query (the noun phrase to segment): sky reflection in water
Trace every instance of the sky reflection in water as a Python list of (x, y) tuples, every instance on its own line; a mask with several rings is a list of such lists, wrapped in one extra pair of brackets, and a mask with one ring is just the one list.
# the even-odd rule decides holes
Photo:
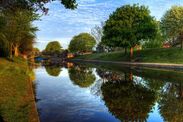
[[(41, 122), (108, 122), (133, 121), (137, 120), (153, 122), (162, 122), (164, 119), (170, 121), (178, 121), (183, 120), (181, 111), (183, 106), (183, 101), (181, 98), (180, 88), (182, 88), (179, 82), (177, 83), (166, 82), (162, 80), (139, 76), (137, 78), (137, 73), (133, 71), (125, 73), (116, 71), (112, 71), (101, 68), (89, 68), (82, 65), (67, 69), (65, 68), (60, 68), (60, 70), (52, 68), (47, 69), (47, 70), (43, 67), (35, 70), (37, 79), (36, 82), (36, 97), (38, 100), (37, 105), (40, 116)], [(172, 112), (172, 108), (176, 109), (178, 112)], [(177, 104), (170, 107), (166, 107), (172, 104)], [(160, 73), (161, 77), (164, 75)]]

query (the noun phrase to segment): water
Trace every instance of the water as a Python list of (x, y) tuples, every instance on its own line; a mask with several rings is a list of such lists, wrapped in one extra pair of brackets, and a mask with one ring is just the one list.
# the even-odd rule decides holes
[(175, 71), (165, 71), (146, 69), (135, 69), (123, 67), (107, 65), (101, 66), (87, 66), (83, 64), (81, 65), (76, 65), (71, 68), (55, 67), (41, 67), (35, 70), (36, 76), (36, 90), (37, 105), (41, 122), (109, 122), (132, 121), (147, 121), (151, 122), (174, 121), (180, 122), (183, 121), (183, 87), (181, 79), (183, 79), (183, 73)]

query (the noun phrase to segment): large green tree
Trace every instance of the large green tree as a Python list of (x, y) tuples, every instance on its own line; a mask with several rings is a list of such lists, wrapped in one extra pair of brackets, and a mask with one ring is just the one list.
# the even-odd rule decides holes
[(177, 40), (180, 45), (181, 43), (181, 47), (183, 50), (183, 6), (173, 6), (172, 8), (165, 13), (161, 20), (161, 28), (163, 32), (164, 35), (170, 40), (174, 43), (176, 43)]
[(49, 42), (46, 47), (45, 51), (51, 53), (58, 53), (62, 51), (62, 47), (58, 41), (51, 41), (53, 42)]
[(158, 29), (157, 33), (155, 37), (156, 38), (151, 39), (147, 39), (147, 41), (143, 41), (141, 44), (143, 48), (161, 48), (163, 45), (164, 40), (165, 42), (165, 38), (163, 34), (162, 33), (162, 32), (160, 28), (160, 23), (161, 22), (157, 21)]
[(131, 54), (132, 56), (132, 51), (134, 46), (140, 43), (141, 40), (145, 40), (150, 39), (155, 37), (157, 32), (157, 25), (155, 20), (150, 14), (150, 12), (148, 8), (144, 6), (140, 6), (137, 4), (133, 4), (135, 5), (125, 5), (119, 8), (117, 8), (117, 10), (111, 14), (104, 27), (104, 30), (103, 43), (110, 47), (122, 47), (126, 50), (128, 47), (131, 48)]
[[(10, 55), (10, 56), (14, 55), (18, 56), (20, 51), (21, 52), (29, 52), (33, 49), (33, 45), (35, 37), (35, 31), (37, 31), (37, 30), (33, 25), (32, 27), (32, 22), (37, 19), (38, 19), (38, 15), (36, 14), (38, 10), (42, 10), (42, 12), (46, 14), (48, 12), (48, 8), (45, 7), (47, 3), (55, 1), (56, 0), (4, 0), (1, 2), (0, 15), (0, 47), (1, 45), (0, 52), (3, 54), (0, 56), (5, 56)], [(71, 9), (75, 9), (77, 6), (76, 0), (60, 0), (61, 4), (66, 8)]]
[(92, 50), (94, 47), (96, 43), (96, 41), (90, 34), (86, 33), (82, 33), (76, 36), (74, 36), (69, 45), (69, 50), (72, 52), (85, 52), (92, 51)]
[(35, 12), (29, 10), (17, 9), (14, 11), (10, 10), (12, 9), (6, 9), (8, 10), (3, 10), (1, 16), (7, 22), (3, 25), (5, 26), (1, 29), (0, 30), (0, 41), (5, 43), (8, 44), (9, 54), (10, 56), (15, 55), (13, 56), (18, 56), (20, 51), (20, 46), (23, 45), (24, 45), (24, 47), (28, 45), (32, 45), (34, 41), (35, 35), (36, 37), (35, 33), (37, 30), (37, 28), (32, 25), (32, 21), (36, 20), (38, 19), (38, 15), (34, 13)]

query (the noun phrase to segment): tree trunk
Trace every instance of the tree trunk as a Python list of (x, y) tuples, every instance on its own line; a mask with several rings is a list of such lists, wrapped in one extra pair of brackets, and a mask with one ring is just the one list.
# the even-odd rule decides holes
[(12, 59), (12, 55), (13, 49), (12, 51), (13, 46), (14, 45), (10, 44), (10, 52), (9, 56), (10, 54), (10, 59)]
[(181, 50), (183, 49), (183, 33), (182, 31), (179, 35), (178, 40), (180, 40)]
[(183, 93), (182, 84), (180, 82), (179, 87), (179, 95), (180, 99), (183, 99)]
[(14, 56), (17, 57), (19, 56), (19, 52), (18, 47), (19, 46), (15, 45), (14, 50)]
[(129, 80), (132, 81), (133, 81), (133, 73), (131, 71), (130, 74)]
[(133, 57), (133, 47), (131, 47), (130, 50), (130, 59), (134, 58)]

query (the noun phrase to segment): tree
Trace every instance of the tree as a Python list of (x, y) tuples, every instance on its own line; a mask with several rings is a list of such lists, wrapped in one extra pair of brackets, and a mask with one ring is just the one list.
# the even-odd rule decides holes
[(145, 48), (161, 48), (163, 45), (163, 43), (165, 39), (165, 37), (164, 37), (160, 28), (160, 23), (161, 22), (157, 21), (158, 28), (157, 33), (154, 39), (149, 39), (146, 41), (142, 42), (142, 47)]
[(136, 4), (132, 5), (125, 5), (119, 8), (112, 14), (111, 14), (104, 27), (104, 35), (102, 41), (105, 44), (110, 47), (121, 47), (125, 48), (125, 52), (128, 47), (130, 47), (131, 51), (131, 58), (133, 55), (133, 47), (138, 44), (139, 44), (141, 40), (145, 40), (150, 39), (155, 37), (157, 32), (157, 25), (155, 20), (151, 15), (150, 17), (150, 12), (148, 8), (144, 6), (140, 6)]
[[(3, 0), (2, 2), (1, 0), (1, 4), (0, 13), (1, 11), (0, 18), (0, 44), (1, 46), (0, 51), (5, 54), (0, 55), (3, 56), (8, 56), (12, 57), (13, 55), (18, 56), (20, 51), (21, 52), (29, 52), (33, 49), (33, 45), (35, 36), (35, 32), (38, 29), (31, 25), (33, 21), (39, 18), (37, 14), (36, 14), (38, 10), (42, 10), (42, 12), (46, 14), (48, 12), (48, 8), (45, 7), (46, 3), (54, 1), (55, 0)], [(60, 0), (61, 4), (62, 4), (68, 9), (75, 9), (77, 6), (76, 0)]]
[[(1, 8), (8, 9), (6, 8), (11, 9), (13, 10), (18, 8), (21, 9), (28, 10), (32, 10), (36, 12), (36, 11), (41, 10), (45, 13), (47, 13), (49, 9), (45, 7), (46, 3), (48, 3), (56, 0), (3, 0), (3, 5), (5, 5)], [(58, 0), (62, 3), (60, 4), (63, 4), (65, 8), (70, 9), (75, 9), (77, 6), (76, 0)]]
[(103, 34), (103, 28), (104, 24), (102, 21), (100, 25), (94, 25), (96, 26), (91, 29), (91, 34), (95, 39), (97, 44), (99, 44), (101, 41)]
[(170, 86), (165, 89), (162, 89), (161, 97), (162, 97), (159, 102), (158, 105), (159, 103), (160, 112), (162, 116), (164, 119), (164, 121), (175, 122), (179, 122), (183, 121), (183, 111), (182, 113), (183, 107), (183, 86), (181, 82), (180, 80), (180, 83), (175, 83), (173, 82), (168, 85)]
[(55, 77), (59, 76), (61, 71), (62, 71), (61, 68), (61, 66), (45, 66), (46, 71), (50, 76), (54, 76)]
[[(19, 55), (20, 47), (20, 45), (22, 45), (26, 46), (30, 44), (32, 45), (34, 41), (35, 35), (36, 30), (37, 32), (37, 28), (32, 25), (32, 21), (37, 20), (39, 16), (32, 11), (28, 10), (17, 9), (14, 11), (10, 10), (12, 9), (6, 9), (8, 10), (3, 10), (1, 17), (5, 19), (6, 23), (3, 28), (0, 29), (0, 39), (2, 42), (6, 42), (7, 45), (8, 43), (9, 53), (10, 57), (12, 57), (12, 55), (17, 56)], [(30, 43), (27, 43), (28, 42)]]
[(180, 42), (178, 43), (181, 44), (181, 49), (183, 49), (183, 6), (173, 6), (172, 8), (165, 13), (161, 20), (161, 28), (163, 32), (163, 33), (169, 40), (176, 41), (176, 40)]
[(96, 41), (90, 34), (86, 33), (82, 33), (76, 36), (74, 36), (69, 45), (69, 50), (72, 52), (88, 52), (92, 51), (92, 50), (96, 43)]
[(45, 51), (51, 53), (58, 53), (62, 51), (62, 47), (58, 41), (51, 41), (53, 42), (49, 42), (46, 47)]
[(105, 79), (105, 83), (103, 83), (101, 88), (104, 102), (108, 109), (115, 117), (124, 122), (129, 121), (135, 122), (136, 121), (147, 121), (148, 115), (154, 105), (156, 99), (155, 94), (154, 92), (142, 85), (133, 82), (135, 82), (132, 77), (131, 79), (131, 73), (113, 73), (108, 71), (105, 73), (106, 72), (101, 73), (101, 74), (106, 77), (102, 77)]
[(69, 75), (70, 79), (74, 84), (79, 86), (83, 88), (86, 88), (90, 86), (95, 82), (96, 78), (94, 74), (93, 75), (92, 70), (91, 68), (76, 66), (77, 67), (72, 67), (74, 68), (69, 69)]
[(91, 35), (95, 38), (96, 42), (96, 51), (99, 52), (105, 52), (107, 48), (103, 43), (102, 45), (101, 39), (102, 41), (103, 33), (103, 28), (105, 24), (104, 25), (104, 21), (103, 23), (102, 21), (100, 25), (97, 25), (91, 29)]

